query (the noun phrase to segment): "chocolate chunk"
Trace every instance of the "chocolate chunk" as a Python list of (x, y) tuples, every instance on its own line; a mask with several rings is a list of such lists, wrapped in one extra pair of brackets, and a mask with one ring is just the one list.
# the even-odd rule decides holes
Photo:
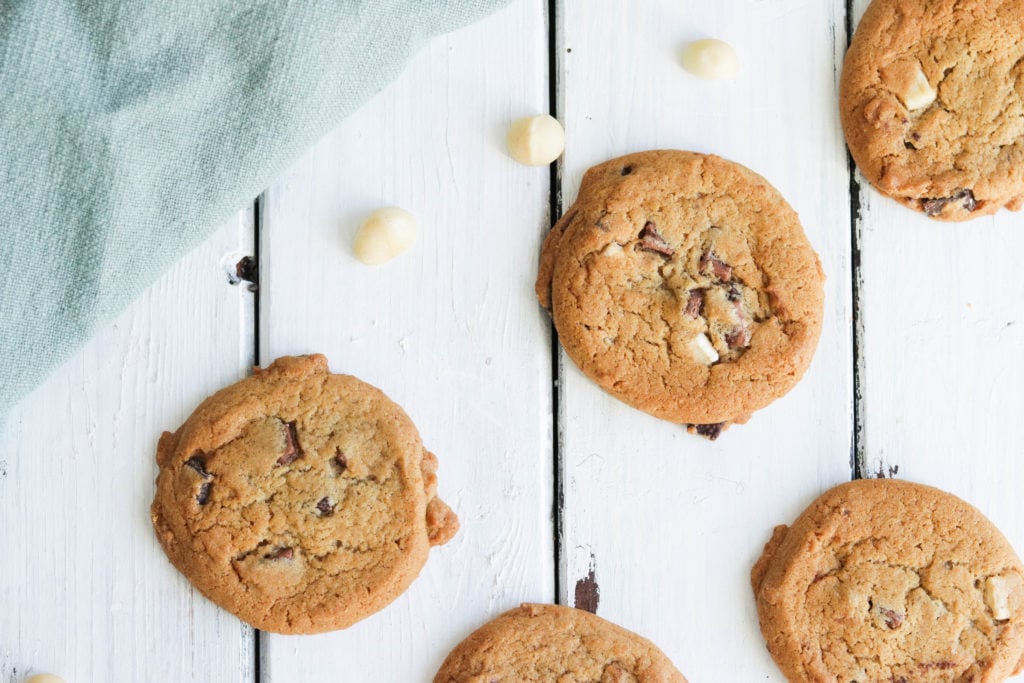
[(741, 324), (725, 334), (724, 338), (729, 349), (734, 349), (745, 348), (749, 345), (750, 339), (749, 330)]
[(705, 298), (705, 290), (702, 288), (697, 288), (689, 291), (689, 295), (684, 312), (685, 316), (696, 319), (702, 314)]
[(302, 456), (302, 450), (298, 440), (295, 422), (285, 423), (285, 437), (286, 443), (284, 451), (277, 461), (278, 465), (285, 465), (290, 463)]
[(911, 143), (912, 142), (907, 141), (904, 142), (904, 146), (906, 149), (910, 149), (912, 150), (917, 148)]
[(347, 459), (346, 457), (340, 448), (337, 448), (335, 455), (332, 461), (339, 472), (339, 474), (347, 469)]
[(886, 625), (889, 629), (894, 630), (902, 624), (905, 618), (904, 615), (888, 608), (880, 607), (879, 610), (884, 619)]
[(705, 424), (701, 424), (693, 425), (695, 433), (712, 441), (716, 440), (722, 432), (725, 425), (724, 421), (723, 423)]
[(264, 558), (272, 560), (283, 559), (292, 559), (294, 554), (293, 548), (289, 547), (281, 547), (265, 555)]
[(699, 264), (699, 272), (706, 275), (711, 274), (718, 280), (722, 282), (730, 282), (732, 278), (732, 270), (731, 266), (721, 260), (709, 249), (702, 254)]
[(205, 469), (207, 455), (200, 451), (187, 460), (185, 464), (196, 472), (205, 479), (209, 479), (212, 475)]
[(931, 217), (939, 215), (947, 204), (962, 201), (961, 207), (969, 211), (974, 211), (978, 206), (972, 191), (969, 189), (961, 189), (951, 196), (947, 197), (928, 199), (922, 201), (922, 208), (925, 214)]
[(197, 503), (201, 506), (205, 505), (209, 502), (212, 486), (212, 482), (204, 482), (200, 487), (196, 497)]
[(646, 250), (658, 253), (670, 257), (674, 255), (675, 251), (671, 248), (662, 235), (658, 232), (654, 223), (649, 220), (639, 234), (640, 243), (636, 245), (636, 249), (641, 250)]
[(631, 166), (626, 166), (621, 169), (620, 174), (623, 176), (629, 175), (633, 172), (633, 167)]
[(318, 502), (316, 506), (320, 516), (323, 517), (332, 515), (334, 510), (334, 505), (328, 497), (324, 497)]

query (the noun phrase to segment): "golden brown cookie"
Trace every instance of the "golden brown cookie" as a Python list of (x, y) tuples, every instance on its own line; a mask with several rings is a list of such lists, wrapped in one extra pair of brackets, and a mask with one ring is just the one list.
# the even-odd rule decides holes
[(157, 452), (159, 471), (151, 513), (156, 535), (172, 563), (208, 598), (257, 628), (282, 633), (313, 633), (345, 628), (387, 605), (407, 588), (425, 563), (430, 546), (446, 543), (459, 527), (455, 514), (435, 495), (437, 458), (424, 449), (416, 429), (404, 411), (377, 389), (350, 376), (330, 374), (324, 356), (281, 357), (270, 366), (206, 399), (176, 432), (162, 435)]
[(940, 220), (960, 221), (996, 212), (1001, 206), (1018, 211), (1024, 204), (1024, 0), (873, 0), (862, 18), (845, 59), (840, 88), (840, 112), (848, 146), (862, 173), (879, 191), (912, 208)]
[(770, 653), (790, 682), (877, 683), (998, 682), (1020, 669), (1024, 646), (1024, 566), (1000, 532), (976, 509), (952, 495), (930, 487), (896, 480), (876, 479), (851, 482), (833, 488), (814, 501), (790, 527), (777, 526), (751, 576), (762, 631)]
[(473, 632), (449, 654), (434, 679), (434, 683), (537, 683), (550, 681), (608, 683), (687, 683), (683, 676), (654, 644), (638, 635), (585, 611), (554, 605), (524, 604), (519, 608), (508, 611)]
[(577, 200), (547, 235), (535, 289), (541, 304), (551, 311), (563, 348), (583, 372), (609, 393), (636, 408), (668, 421), (692, 424), (691, 430), (714, 439), (728, 423), (740, 421), (787, 392), (798, 382), (811, 361), (820, 332), (823, 309), (823, 275), (818, 258), (805, 237), (795, 212), (768, 182), (745, 167), (714, 156), (665, 149), (634, 154), (602, 163), (585, 173)]

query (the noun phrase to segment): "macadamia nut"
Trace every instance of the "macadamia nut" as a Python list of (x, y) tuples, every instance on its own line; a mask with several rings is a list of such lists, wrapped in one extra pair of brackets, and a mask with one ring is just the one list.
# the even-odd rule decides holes
[(904, 92), (902, 98), (907, 109), (911, 111), (924, 108), (930, 105), (937, 97), (937, 93), (931, 86), (922, 69), (918, 66), (913, 80), (908, 86)]
[(700, 333), (691, 341), (691, 348), (694, 358), (699, 362), (709, 367), (720, 359), (718, 353), (708, 338), (705, 333)]
[(1017, 597), (1013, 602), (1019, 602), (1023, 580), (1020, 575), (1015, 574), (991, 576), (987, 578), (984, 585), (984, 599), (995, 620), (1005, 620), (1011, 617), (1016, 606), (1011, 604), (1012, 597)]
[(364, 263), (372, 265), (382, 264), (407, 250), (415, 242), (418, 232), (418, 223), (415, 216), (406, 210), (396, 207), (388, 207), (374, 211), (361, 225), (353, 243), (353, 251), (356, 257)]
[(556, 118), (549, 115), (539, 115), (516, 120), (509, 129), (507, 136), (507, 145), (510, 156), (519, 163), (532, 166), (541, 166), (549, 164), (559, 157), (564, 150), (565, 141), (563, 128)]
[(682, 54), (682, 65), (687, 71), (700, 78), (710, 80), (722, 80), (735, 78), (739, 70), (739, 61), (736, 52), (729, 44), (717, 39), (702, 39), (687, 45)]

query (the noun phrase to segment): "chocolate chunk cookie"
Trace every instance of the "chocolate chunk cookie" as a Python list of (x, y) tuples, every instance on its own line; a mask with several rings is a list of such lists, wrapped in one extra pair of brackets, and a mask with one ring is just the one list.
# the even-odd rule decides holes
[(545, 240), (535, 291), (542, 305), (550, 310), (565, 351), (588, 377), (618, 399), (662, 419), (689, 424), (692, 431), (713, 439), (731, 422), (743, 422), (749, 414), (789, 391), (808, 368), (819, 337), (823, 310), (823, 272), (792, 208), (764, 179), (742, 166), (714, 156), (666, 150), (633, 154), (600, 164), (585, 173), (577, 201), (560, 219)]
[(499, 616), (472, 633), (449, 654), (434, 679), (434, 683), (527, 683), (556, 681), (592, 681), (598, 683), (686, 683), (685, 679), (657, 647), (642, 637), (585, 611), (554, 605), (525, 604)]
[(762, 630), (769, 651), (789, 681), (853, 683), (998, 682), (1020, 670), (1024, 653), (1024, 567), (1004, 537), (979, 511), (953, 495), (925, 486), (890, 479), (854, 481), (835, 487), (817, 499), (791, 526), (778, 526), (751, 575)]
[(447, 542), (459, 527), (455, 514), (435, 495), (437, 459), (425, 450), (409, 417), (379, 390), (352, 377), (331, 374), (323, 355), (278, 358), (272, 365), (206, 399), (176, 432), (162, 434), (157, 451), (159, 470), (151, 513), (158, 539), (172, 563), (208, 598), (259, 629), (283, 633), (315, 633), (346, 627), (383, 608), (407, 588), (425, 563), (430, 546)]
[(873, 0), (862, 18), (845, 59), (840, 88), (840, 108), (847, 144), (862, 173), (880, 192), (937, 220), (960, 221), (996, 212), (1001, 206), (1018, 211), (1024, 204), (1024, 0)]

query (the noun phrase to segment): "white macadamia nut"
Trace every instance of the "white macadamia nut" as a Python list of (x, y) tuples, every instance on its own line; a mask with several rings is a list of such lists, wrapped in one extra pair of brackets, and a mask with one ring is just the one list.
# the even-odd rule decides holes
[(919, 65), (916, 71), (914, 79), (909, 85), (902, 98), (907, 109), (912, 111), (924, 108), (934, 102), (937, 97), (937, 93), (932, 87)]
[(405, 251), (415, 242), (418, 232), (418, 222), (415, 216), (409, 212), (398, 207), (389, 207), (375, 210), (360, 226), (353, 243), (353, 251), (356, 257), (364, 263), (371, 265), (381, 264), (397, 256)]
[(691, 344), (691, 348), (694, 358), (699, 362), (709, 367), (720, 359), (718, 353), (704, 332), (695, 336)]
[(987, 578), (984, 587), (984, 599), (995, 620), (1002, 620), (1009, 619), (1013, 613), (1013, 609), (1010, 603), (1011, 597), (1014, 593), (1020, 593), (1024, 580), (1017, 574), (991, 576)]
[(564, 131), (558, 120), (549, 115), (539, 115), (520, 119), (512, 123), (507, 133), (507, 145), (510, 156), (519, 163), (532, 166), (541, 166), (549, 164), (559, 157), (564, 150), (565, 140)]
[(602, 256), (611, 257), (621, 256), (624, 252), (622, 245), (616, 242), (610, 242), (601, 252)]
[(739, 59), (734, 49), (729, 44), (717, 39), (702, 39), (689, 44), (685, 48), (682, 55), (682, 64), (685, 69), (697, 77), (708, 80), (723, 80), (735, 78), (739, 71)]
[(64, 679), (53, 674), (37, 674), (28, 678), (24, 683), (65, 683)]

